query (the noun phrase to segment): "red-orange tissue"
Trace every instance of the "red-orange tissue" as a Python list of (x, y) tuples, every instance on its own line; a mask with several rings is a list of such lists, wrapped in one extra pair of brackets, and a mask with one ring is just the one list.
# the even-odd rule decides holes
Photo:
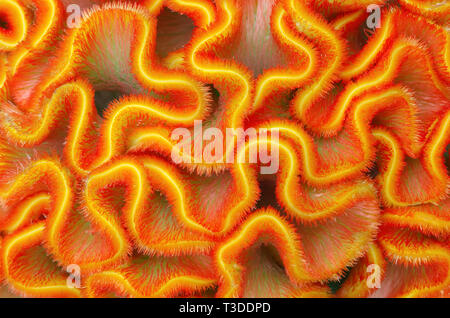
[(1, 295), (11, 297), (305, 297), (309, 298), (364, 297), (450, 297), (450, 147), (450, 3), (428, 0), (369, 1), (269, 0), (1, 0), (0, 5), (0, 271)]

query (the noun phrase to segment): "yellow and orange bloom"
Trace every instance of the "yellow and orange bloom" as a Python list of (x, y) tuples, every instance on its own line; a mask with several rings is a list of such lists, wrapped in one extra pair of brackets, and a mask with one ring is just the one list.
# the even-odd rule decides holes
[[(365, 1), (283, 0), (0, 0), (0, 282), (15, 296), (44, 297), (450, 297), (450, 200), (449, 196), (450, 90), (450, 4), (432, 0)], [(227, 130), (262, 129), (279, 134), (244, 138), (243, 144), (219, 142), (196, 132), (195, 123), (202, 121), (204, 131), (217, 129), (224, 137)], [(267, 163), (261, 157), (253, 162), (244, 161), (254, 149), (277, 149), (278, 170), (273, 174), (261, 174), (259, 169)], [(192, 134), (182, 153), (172, 134), (177, 127)], [(379, 8), (379, 26), (372, 29), (367, 24), (372, 6)], [(214, 162), (197, 161), (198, 157), (213, 149)], [(73, 265), (78, 269), (76, 285), (71, 285)], [(173, 152), (188, 160), (173, 161)]]

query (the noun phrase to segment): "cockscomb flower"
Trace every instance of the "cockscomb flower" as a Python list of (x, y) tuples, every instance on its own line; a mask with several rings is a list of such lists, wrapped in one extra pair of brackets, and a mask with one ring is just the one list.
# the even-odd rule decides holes
[(450, 213), (449, 182), (450, 103), (450, 3), (431, 0), (368, 1), (275, 0), (1, 0), (0, 5), (0, 266), (1, 296), (48, 297), (450, 297)]

